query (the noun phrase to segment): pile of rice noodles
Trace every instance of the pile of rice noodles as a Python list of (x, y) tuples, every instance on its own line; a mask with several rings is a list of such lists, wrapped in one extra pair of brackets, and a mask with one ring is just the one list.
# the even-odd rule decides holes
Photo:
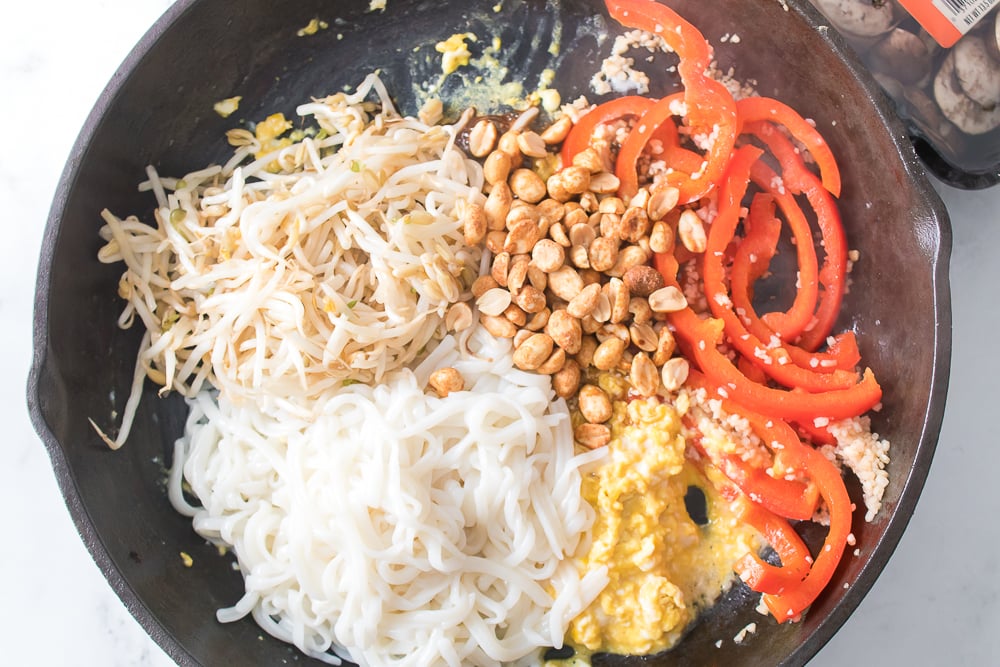
[[(378, 382), (389, 372), (414, 360), (437, 333), (448, 305), (459, 300), (477, 274), (480, 250), (465, 245), (456, 206), (484, 201), (482, 168), (453, 145), (460, 127), (432, 125), (397, 114), (379, 78), (371, 74), (353, 95), (338, 94), (299, 107), (298, 113), (316, 120), (322, 132), (243, 164), (262, 148), (250, 134), (227, 165), (211, 167), (176, 179), (160, 178), (151, 167), (146, 187), (156, 194), (155, 225), (103, 211), (101, 262), (126, 264), (118, 292), (127, 302), (118, 324), (128, 328), (138, 316), (146, 328), (132, 394), (115, 447), (125, 442), (144, 374), (165, 388), (193, 397), (207, 381), (234, 399), (256, 400), (270, 396), (316, 396), (345, 381)], [(373, 92), (380, 103), (366, 101)]]
[[(514, 369), (508, 341), (497, 341), (477, 327), (468, 353), (449, 336), (415, 372), (403, 369), (379, 385), (353, 384), (324, 398), (318, 414), (305, 414), (284, 406), (268, 412), (204, 394), (193, 399), (185, 436), (177, 444), (170, 496), (179, 511), (193, 517), (195, 530), (209, 539), (233, 547), (245, 580), (245, 596), (232, 607), (218, 612), (222, 622), (250, 615), (269, 633), (324, 661), (337, 662), (329, 651), (363, 665), (493, 665), (534, 655), (539, 646), (561, 646), (568, 623), (598, 595), (608, 581), (604, 569), (583, 573), (575, 557), (587, 549), (594, 511), (580, 496), (581, 469), (605, 454), (600, 450), (576, 456), (567, 406), (553, 395), (548, 377)], [(469, 389), (440, 398), (423, 390), (430, 372), (443, 364), (460, 370)], [(182, 474), (202, 507), (190, 507), (182, 497)]]
[[(580, 495), (581, 471), (604, 453), (576, 455), (567, 405), (554, 397), (549, 377), (514, 369), (510, 341), (497, 341), (476, 324), (455, 337), (441, 323), (449, 304), (469, 299), (468, 287), (485, 258), (463, 244), (459, 202), (482, 202), (482, 170), (453, 146), (459, 126), (435, 126), (397, 115), (377, 78), (370, 76), (354, 95), (340, 94), (299, 107), (323, 129), (267, 156), (248, 131), (231, 163), (168, 180), (151, 171), (146, 187), (157, 195), (156, 225), (104, 213), (102, 261), (126, 263), (118, 291), (127, 303), (120, 326), (141, 322), (146, 330), (121, 430), (111, 447), (125, 442), (145, 376), (186, 396), (190, 410), (184, 436), (177, 441), (169, 485), (171, 500), (203, 537), (233, 550), (246, 583), (243, 598), (217, 615), (224, 623), (251, 615), (265, 631), (330, 664), (346, 658), (364, 665), (485, 665), (520, 660), (547, 646), (561, 646), (569, 621), (589, 605), (607, 583), (606, 571), (581, 572), (576, 556), (586, 552), (594, 512)], [(448, 365), (462, 372), (466, 388), (441, 398), (426, 389), (430, 373)]]

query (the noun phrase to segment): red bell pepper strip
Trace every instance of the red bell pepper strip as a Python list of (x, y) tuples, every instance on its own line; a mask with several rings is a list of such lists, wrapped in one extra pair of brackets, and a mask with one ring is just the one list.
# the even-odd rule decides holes
[(801, 452), (809, 475), (819, 489), (830, 515), (830, 526), (826, 538), (805, 578), (798, 586), (779, 594), (765, 593), (763, 601), (779, 623), (797, 618), (806, 608), (812, 604), (829, 583), (841, 559), (851, 530), (852, 518), (852, 504), (839, 470), (819, 451), (806, 447)]
[(658, 157), (666, 162), (670, 168), (682, 173), (691, 174), (702, 168), (703, 158), (699, 155), (680, 147), (677, 138), (676, 128), (673, 123), (672, 118), (676, 104), (682, 101), (683, 93), (677, 93), (661, 99), (649, 106), (633, 127), (620, 147), (615, 167), (615, 173), (620, 182), (619, 193), (622, 197), (631, 197), (639, 190), (637, 164), (640, 156), (651, 139), (658, 138), (662, 139), (673, 130), (673, 140), (663, 141), (663, 153)]
[(737, 561), (733, 568), (743, 581), (753, 590), (761, 593), (780, 594), (792, 590), (802, 582), (811, 567), (811, 557), (807, 547), (799, 535), (785, 519), (745, 499), (741, 499), (738, 514), (739, 518), (756, 529), (779, 556), (782, 565), (776, 566), (766, 562), (756, 553), (750, 552)]
[[(685, 118), (693, 133), (702, 134), (710, 138), (703, 167), (694, 173), (686, 174), (675, 172), (667, 176), (667, 183), (678, 188), (681, 194), (680, 203), (687, 203), (698, 200), (712, 189), (726, 168), (738, 133), (737, 107), (732, 95), (721, 83), (705, 76), (711, 60), (711, 48), (700, 31), (667, 6), (651, 0), (605, 0), (610, 15), (626, 27), (636, 28), (659, 35), (679, 57), (678, 70), (684, 90)], [(635, 193), (622, 187), (619, 194), (625, 199)]]
[(574, 156), (588, 147), (594, 132), (599, 125), (631, 116), (639, 117), (651, 106), (656, 102), (652, 99), (639, 96), (627, 96), (613, 99), (595, 107), (582, 116), (573, 126), (563, 143), (560, 154), (563, 167), (570, 165)]
[[(774, 217), (773, 197), (764, 193), (757, 193), (752, 201), (748, 215), (744, 222), (745, 235), (733, 255), (732, 265), (729, 272), (731, 297), (734, 309), (750, 333), (762, 340), (770, 341), (776, 333), (754, 310), (752, 284), (767, 271), (769, 263), (775, 252), (781, 226), (781, 221)], [(784, 348), (792, 362), (804, 368), (809, 368), (818, 372), (831, 372), (836, 369), (853, 370), (860, 361), (860, 355), (853, 332), (845, 332), (834, 337), (833, 344), (824, 352), (811, 352), (796, 345), (785, 343)], [(742, 372), (749, 376), (745, 364), (739, 366)]]
[(734, 305), (724, 284), (725, 270), (723, 263), (725, 252), (735, 234), (740, 221), (740, 206), (749, 180), (751, 168), (763, 152), (755, 147), (746, 145), (737, 149), (720, 187), (718, 205), (718, 214), (709, 229), (703, 263), (703, 280), (705, 293), (713, 315), (723, 321), (729, 344), (757, 365), (765, 374), (788, 387), (796, 387), (815, 392), (850, 388), (857, 382), (854, 372), (840, 370), (822, 372), (792, 363), (787, 351), (783, 346), (771, 346), (770, 341), (764, 342), (748, 330), (734, 309)]
[[(798, 480), (772, 476), (763, 469), (744, 460), (737, 454), (722, 452), (707, 446), (699, 433), (694, 443), (709, 460), (752, 501), (782, 517), (800, 520), (808, 520), (814, 515), (818, 500), (818, 491), (815, 486), (806, 484)], [(748, 422), (753, 432), (772, 453), (776, 461), (791, 461), (789, 468), (795, 468), (800, 458), (796, 449), (803, 447), (794, 431), (779, 419), (769, 418), (751, 411), (727, 398), (721, 398), (721, 409), (728, 414), (740, 416)], [(685, 384), (689, 388), (704, 389), (710, 397), (718, 397), (718, 386), (696, 370), (691, 370)]]
[(743, 126), (754, 121), (766, 121), (778, 123), (786, 127), (794, 137), (806, 146), (819, 168), (824, 188), (836, 197), (840, 195), (841, 185), (840, 172), (833, 154), (822, 135), (796, 111), (783, 103), (768, 97), (746, 97), (737, 102), (738, 115)]
[(724, 325), (721, 320), (711, 318), (702, 320), (689, 308), (668, 314), (668, 320), (688, 347), (697, 367), (732, 398), (749, 409), (784, 419), (801, 422), (824, 416), (834, 420), (859, 416), (878, 404), (882, 396), (882, 390), (870, 369), (865, 369), (860, 381), (848, 388), (815, 393), (798, 392), (769, 387), (752, 381), (740, 372), (730, 359), (717, 348), (722, 339)]
[(847, 260), (847, 244), (846, 237), (837, 207), (830, 194), (814, 173), (807, 168), (800, 153), (790, 141), (770, 123), (764, 122), (744, 123), (744, 130), (759, 138), (777, 158), (782, 167), (782, 179), (785, 187), (795, 194), (804, 194), (815, 212), (817, 224), (821, 232), (825, 259), (819, 273), (819, 281), (823, 288), (814, 320), (797, 341), (798, 345), (807, 350), (814, 351), (821, 346), (829, 335), (839, 314), (845, 289)]
[(752, 181), (771, 195), (780, 208), (795, 240), (798, 271), (796, 297), (791, 307), (785, 312), (774, 312), (763, 315), (761, 319), (785, 341), (793, 341), (808, 327), (814, 316), (818, 299), (818, 262), (811, 229), (808, 221), (798, 204), (790, 192), (779, 184), (778, 177), (765, 163), (758, 161), (751, 170)]

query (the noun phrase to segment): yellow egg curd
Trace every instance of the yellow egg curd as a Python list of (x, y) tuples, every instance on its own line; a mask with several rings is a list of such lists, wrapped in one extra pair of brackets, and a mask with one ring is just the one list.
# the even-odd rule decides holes
[[(613, 397), (612, 436), (604, 463), (584, 478), (583, 494), (597, 512), (590, 549), (583, 562), (589, 570), (606, 565), (610, 581), (598, 598), (571, 623), (568, 642), (589, 652), (641, 655), (667, 650), (678, 641), (701, 609), (711, 605), (734, 580), (732, 563), (758, 545), (756, 532), (737, 521), (726, 500), (719, 495), (700, 469), (685, 457), (686, 446), (679, 411), (660, 397), (625, 402), (623, 391), (607, 376), (600, 381)], [(686, 509), (685, 496), (693, 485), (704, 492), (708, 520), (703, 526), (695, 522)]]

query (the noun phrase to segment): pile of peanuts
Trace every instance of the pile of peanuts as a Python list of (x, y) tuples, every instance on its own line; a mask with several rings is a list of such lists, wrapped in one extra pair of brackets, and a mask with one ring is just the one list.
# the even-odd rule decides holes
[(665, 322), (666, 314), (687, 307), (685, 296), (674, 286), (666, 286), (663, 277), (649, 263), (653, 253), (673, 253), (678, 238), (688, 253), (704, 253), (706, 237), (702, 221), (694, 210), (678, 208), (678, 189), (671, 187), (644, 187), (627, 202), (616, 196), (620, 180), (612, 173), (610, 147), (598, 142), (576, 155), (571, 164), (542, 179), (558, 145), (565, 139), (573, 123), (564, 116), (539, 134), (529, 129), (510, 129), (501, 134), (491, 119), (479, 119), (469, 132), (469, 151), (482, 160), (489, 195), (483, 205), (467, 203), (461, 211), (465, 240), (469, 245), (485, 244), (493, 256), (490, 273), (477, 278), (472, 288), (481, 323), (492, 335), (514, 339), (514, 363), (522, 369), (551, 375), (555, 392), (563, 398), (577, 397), (579, 411), (586, 421), (575, 428), (576, 441), (593, 449), (610, 441), (611, 398), (596, 384), (586, 383), (589, 368), (623, 373), (639, 396), (653, 396), (662, 387), (675, 392), (688, 377), (688, 361), (675, 355), (675, 338)]

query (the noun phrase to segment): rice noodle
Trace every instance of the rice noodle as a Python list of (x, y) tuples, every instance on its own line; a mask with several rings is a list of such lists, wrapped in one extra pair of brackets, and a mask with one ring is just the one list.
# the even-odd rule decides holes
[[(205, 392), (190, 400), (191, 411), (183, 438), (177, 444), (170, 496), (178, 510), (190, 515), (199, 534), (234, 548), (245, 580), (245, 596), (232, 607), (218, 612), (219, 621), (232, 621), (250, 614), (268, 632), (316, 658), (335, 663), (334, 653), (364, 665), (494, 664), (517, 660), (544, 646), (560, 647), (568, 624), (608, 583), (604, 569), (584, 574), (574, 557), (587, 549), (594, 511), (581, 497), (581, 469), (605, 454), (603, 450), (575, 456), (567, 405), (554, 397), (548, 377), (515, 370), (509, 341), (494, 339), (479, 328), (462, 345), (449, 335), (421, 368), (392, 372), (377, 386), (358, 384), (327, 390), (306, 413), (276, 404), (264, 409)], [(459, 369), (469, 389), (440, 398), (424, 391), (424, 376), (440, 365)], [(194, 507), (182, 496), (180, 470), (202, 507)]]

